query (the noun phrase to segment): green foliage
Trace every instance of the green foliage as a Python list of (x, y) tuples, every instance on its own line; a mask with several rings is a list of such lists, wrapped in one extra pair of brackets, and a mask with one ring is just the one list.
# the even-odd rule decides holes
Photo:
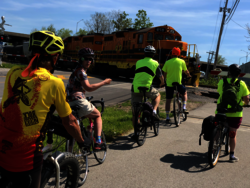
[(55, 31), (57, 32), (55, 33), (63, 39), (72, 35), (73, 31), (68, 29), (62, 28), (62, 29)]
[(27, 65), (17, 64), (6, 63), (2, 63), (2, 67), (1, 65), (0, 68), (11, 68), (18, 65), (18, 66), (23, 67), (27, 67)]
[(45, 29), (54, 33), (56, 33), (56, 29), (53, 24), (51, 24)]
[(119, 18), (116, 20), (112, 20), (113, 24), (114, 24), (114, 28), (118, 31), (121, 31), (125, 29), (125, 28), (129, 28), (132, 27), (133, 23), (132, 22), (132, 18), (128, 18), (126, 17), (130, 14), (126, 14), (124, 10), (123, 13), (119, 14)]
[(218, 55), (217, 61), (217, 65), (225, 65), (226, 64), (226, 60), (224, 56), (223, 58), (222, 55)]
[(201, 79), (199, 83), (201, 85), (212, 86), (216, 86), (216, 88), (219, 82), (219, 80), (220, 79), (209, 76), (208, 79)]
[(82, 29), (80, 28), (76, 34), (75, 35), (75, 36), (86, 35), (89, 33), (84, 29)]
[(146, 16), (148, 15), (147, 14), (146, 11), (142, 9), (143, 10), (138, 10), (138, 13), (136, 15), (137, 17), (134, 22), (134, 29), (138, 29), (137, 30), (144, 27), (151, 27), (154, 25), (152, 24), (154, 23), (150, 22), (150, 18)]

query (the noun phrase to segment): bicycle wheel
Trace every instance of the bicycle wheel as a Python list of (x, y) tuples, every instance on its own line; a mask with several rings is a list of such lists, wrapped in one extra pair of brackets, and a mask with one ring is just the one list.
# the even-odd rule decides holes
[[(154, 132), (155, 136), (158, 136), (159, 132), (159, 121), (155, 121), (157, 122), (154, 121), (154, 125), (153, 124)], [(157, 113), (159, 117), (159, 108), (157, 108)]]
[(179, 110), (180, 107), (179, 102), (177, 97), (174, 98), (173, 107), (173, 113), (176, 126), (179, 127), (180, 123), (180, 108)]
[(229, 140), (229, 130), (227, 127), (227, 130), (225, 134), (225, 155), (228, 155), (230, 153)]
[(208, 154), (208, 161), (210, 165), (210, 167), (214, 168), (213, 167), (217, 164), (220, 154), (221, 150), (221, 144), (220, 140), (221, 136), (221, 130), (218, 130), (216, 127), (213, 133), (213, 135), (209, 143)]
[[(101, 133), (101, 139), (103, 144), (105, 144), (105, 149), (98, 151), (100, 150), (97, 150), (93, 149), (93, 152), (96, 160), (101, 164), (105, 161), (107, 153), (107, 148), (105, 136), (103, 130)], [(95, 137), (95, 133), (93, 129), (92, 135), (94, 139), (93, 140), (95, 140), (96, 136)], [(92, 142), (92, 146), (94, 149), (94, 141)]]
[(141, 108), (137, 110), (139, 111), (136, 111), (134, 120), (135, 118), (134, 126), (137, 144), (140, 146), (141, 146), (145, 143), (147, 131), (147, 127), (143, 125), (142, 117), (143, 113), (142, 115), (142, 109)]
[[(73, 154), (76, 158), (78, 160), (80, 172), (78, 183), (78, 186), (80, 186), (84, 184), (87, 178), (88, 172), (88, 160), (87, 153), (85, 150), (83, 154), (83, 152), (79, 147), (77, 143), (75, 143), (75, 141), (72, 137), (72, 140), (68, 140), (66, 141), (65, 150), (66, 152), (72, 152)], [(70, 151), (70, 150), (72, 147), (73, 144), (73, 149)]]
[[(60, 188), (63, 187), (75, 188), (78, 186), (79, 170), (79, 165), (78, 161), (72, 153), (66, 152), (65, 152), (63, 157), (59, 160), (58, 160), (60, 167)], [(41, 176), (41, 188), (47, 188), (56, 187), (56, 180), (55, 167), (53, 163), (47, 160), (45, 160), (43, 164), (43, 166)]]

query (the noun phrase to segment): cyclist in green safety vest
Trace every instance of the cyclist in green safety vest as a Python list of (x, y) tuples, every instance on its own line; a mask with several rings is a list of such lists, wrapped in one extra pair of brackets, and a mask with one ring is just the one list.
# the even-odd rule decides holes
[(182, 84), (181, 82), (182, 78), (182, 74), (183, 70), (184, 72), (188, 77), (192, 77), (191, 76), (186, 66), (186, 65), (185, 61), (177, 57), (180, 56), (180, 55), (181, 52), (179, 48), (174, 47), (172, 50), (172, 56), (173, 58), (165, 62), (165, 63), (162, 69), (164, 72), (164, 77), (166, 80), (166, 104), (165, 108), (166, 112), (166, 123), (169, 123), (170, 121), (169, 113), (170, 111), (170, 107), (171, 101), (173, 97), (174, 91), (175, 88), (172, 85), (173, 82), (177, 82), (180, 84), (177, 88), (178, 92), (182, 94), (184, 96), (183, 103), (183, 111), (186, 112), (187, 112), (186, 106), (187, 100), (187, 94), (186, 89)]
[(154, 56), (156, 52), (155, 48), (153, 46), (147, 45), (144, 50), (145, 56), (145, 58), (140, 60), (136, 62), (135, 76), (132, 84), (131, 95), (131, 103), (138, 102), (142, 102), (143, 95), (144, 94), (139, 92), (138, 87), (148, 87), (149, 89), (146, 93), (146, 97), (150, 98), (152, 99), (153, 113), (155, 118), (159, 120), (159, 118), (156, 112), (158, 106), (160, 102), (161, 97), (160, 94), (157, 89), (153, 88), (152, 85), (153, 80), (155, 76), (159, 77), (161, 82), (160, 87), (164, 86), (165, 85), (164, 80), (164, 78), (158, 62), (152, 59)]

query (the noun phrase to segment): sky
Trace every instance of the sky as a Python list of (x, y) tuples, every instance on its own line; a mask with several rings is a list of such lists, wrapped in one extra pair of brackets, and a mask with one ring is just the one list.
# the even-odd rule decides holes
[[(147, 15), (153, 23), (155, 28), (157, 26), (167, 25), (171, 26), (182, 35), (182, 40), (190, 44), (196, 44), (202, 61), (207, 61), (209, 51), (215, 51), (216, 47), (223, 13), (219, 11), (219, 7), (225, 7), (225, 0), (135, 0), (73, 0), (69, 1), (61, 0), (42, 0), (38, 1), (32, 0), (1, 0), (0, 12), (0, 16), (5, 16), (6, 23), (13, 26), (5, 26), (6, 31), (21, 33), (30, 34), (31, 30), (35, 28), (39, 29), (43, 26), (48, 26), (52, 23), (56, 29), (67, 28), (71, 30), (75, 33), (78, 21), (78, 28), (86, 29), (84, 22), (79, 20), (89, 20), (92, 13), (99, 12), (103, 13), (115, 10), (125, 11), (134, 22), (138, 10), (144, 9), (147, 13)], [(250, 0), (241, 0), (230, 22), (225, 25), (220, 45), (219, 54), (226, 58), (227, 66), (234, 63), (239, 64), (246, 63), (246, 56), (249, 52), (248, 47), (250, 44), (250, 37), (247, 42), (249, 35), (246, 29), (246, 24), (250, 24)], [(236, 0), (228, 0), (228, 7), (230, 9)], [(248, 59), (250, 62), (250, 53)]]

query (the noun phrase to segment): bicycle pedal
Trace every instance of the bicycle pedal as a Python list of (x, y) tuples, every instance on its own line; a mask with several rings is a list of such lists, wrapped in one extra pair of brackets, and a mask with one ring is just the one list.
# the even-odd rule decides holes
[(189, 114), (189, 112), (182, 112), (185, 114)]

